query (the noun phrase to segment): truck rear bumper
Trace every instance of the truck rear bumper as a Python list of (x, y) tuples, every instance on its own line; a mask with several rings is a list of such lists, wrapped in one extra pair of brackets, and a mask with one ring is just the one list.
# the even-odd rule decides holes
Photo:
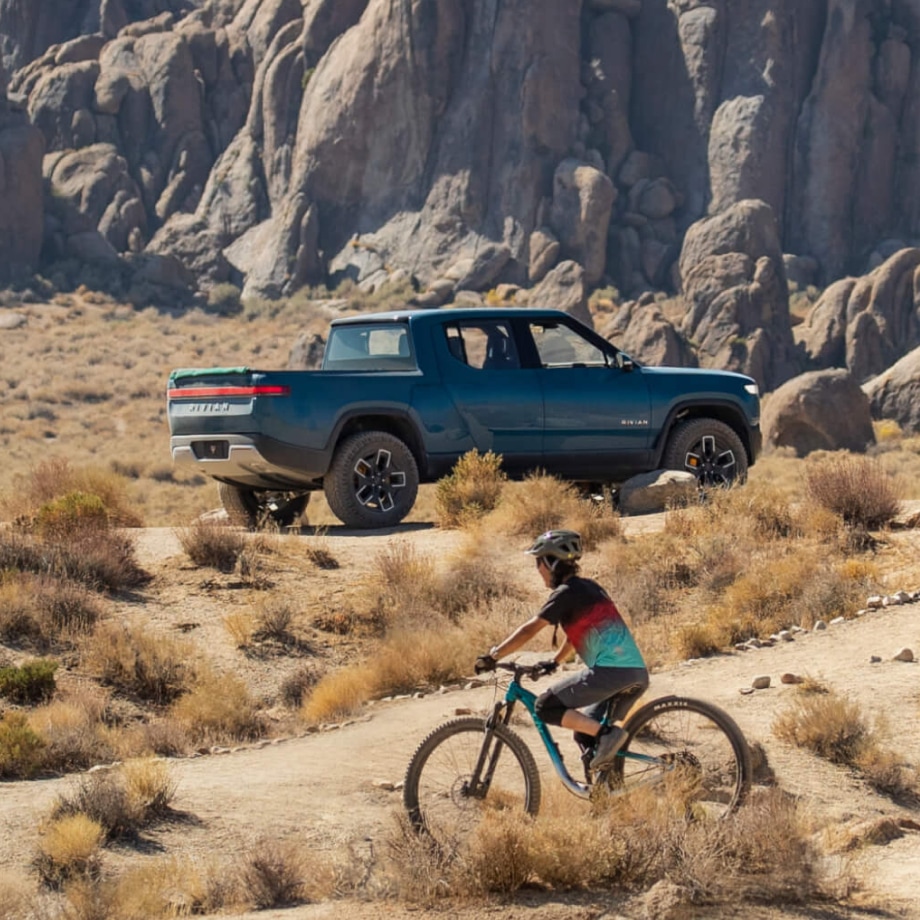
[(296, 447), (264, 437), (227, 434), (208, 437), (196, 436), (173, 436), (170, 440), (172, 458), (177, 468), (191, 469), (216, 479), (254, 488), (276, 489), (317, 488), (328, 467), (329, 457), (325, 452)]

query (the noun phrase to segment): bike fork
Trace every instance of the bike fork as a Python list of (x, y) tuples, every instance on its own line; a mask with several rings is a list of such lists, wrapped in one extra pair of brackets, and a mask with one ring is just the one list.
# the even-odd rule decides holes
[(492, 714), (485, 722), (485, 729), (481, 749), (467, 787), (467, 794), (473, 798), (483, 799), (488, 792), (498, 761), (502, 746), (502, 742), (495, 730), (495, 725), (499, 723), (507, 725), (510, 720), (513, 704), (497, 703)]

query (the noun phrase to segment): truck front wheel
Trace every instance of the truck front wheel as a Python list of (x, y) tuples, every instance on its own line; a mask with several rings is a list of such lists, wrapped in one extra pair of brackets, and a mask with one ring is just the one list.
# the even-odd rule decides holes
[(347, 526), (363, 529), (392, 526), (400, 522), (413, 507), (417, 495), (419, 480), (418, 468), (412, 453), (404, 442), (387, 432), (369, 431), (352, 434), (339, 445), (324, 481), (324, 491), (331, 510)]
[(681, 422), (672, 430), (663, 458), (663, 466), (668, 469), (683, 470), (693, 473), (697, 478), (701, 487), (724, 486), (745, 482), (748, 467), (747, 454), (739, 437), (733, 429), (723, 422), (707, 418), (691, 418)]

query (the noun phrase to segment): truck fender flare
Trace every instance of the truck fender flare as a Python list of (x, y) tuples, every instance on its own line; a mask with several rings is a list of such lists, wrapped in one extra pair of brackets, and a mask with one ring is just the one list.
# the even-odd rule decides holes
[(695, 416), (721, 421), (728, 425), (737, 433), (743, 444), (749, 460), (753, 463), (751, 438), (743, 413), (735, 403), (726, 399), (712, 399), (705, 402), (697, 402), (690, 400), (676, 404), (669, 412), (652, 449), (656, 467), (660, 464), (672, 431), (676, 424), (687, 416)]
[(330, 461), (342, 440), (355, 432), (375, 430), (385, 431), (403, 440), (413, 454), (420, 472), (427, 468), (427, 458), (419, 432), (419, 424), (410, 411), (402, 408), (390, 407), (351, 409), (339, 418), (333, 428), (328, 451)]

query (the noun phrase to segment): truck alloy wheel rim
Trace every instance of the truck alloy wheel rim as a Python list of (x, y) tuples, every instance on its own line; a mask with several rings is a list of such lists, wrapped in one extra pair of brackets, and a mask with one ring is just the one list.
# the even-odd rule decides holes
[(685, 468), (696, 475), (701, 485), (727, 485), (733, 483), (736, 472), (736, 460), (734, 452), (730, 449), (720, 450), (714, 435), (706, 435), (699, 441), (699, 452), (688, 451), (685, 460)]
[(389, 450), (380, 448), (375, 455), (359, 458), (354, 467), (355, 478), (355, 496), (360, 505), (373, 508), (380, 512), (389, 512), (395, 505), (394, 492), (406, 486), (406, 472), (391, 469), (392, 455)]

